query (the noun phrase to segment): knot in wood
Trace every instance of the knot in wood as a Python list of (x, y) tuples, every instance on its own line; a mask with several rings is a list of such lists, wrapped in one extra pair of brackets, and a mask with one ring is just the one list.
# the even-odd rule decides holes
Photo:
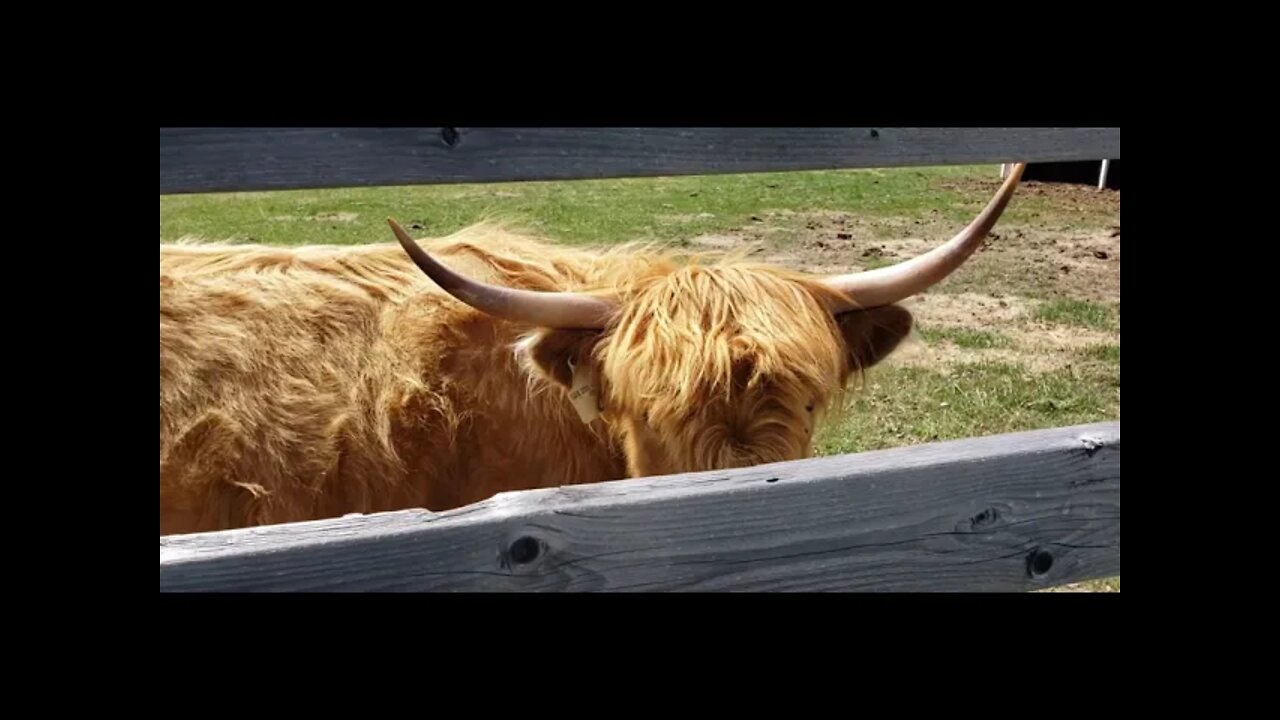
[(1054, 558), (1050, 552), (1043, 549), (1037, 548), (1030, 553), (1027, 560), (1027, 570), (1030, 577), (1038, 579), (1046, 575), (1050, 570), (1054, 562)]
[(541, 543), (535, 538), (528, 536), (522, 536), (513, 542), (509, 549), (509, 556), (512, 562), (518, 565), (522, 565), (530, 563), (537, 559), (541, 551)]
[(989, 507), (970, 518), (970, 525), (972, 529), (978, 529), (992, 525), (999, 519), (999, 511), (993, 507)]

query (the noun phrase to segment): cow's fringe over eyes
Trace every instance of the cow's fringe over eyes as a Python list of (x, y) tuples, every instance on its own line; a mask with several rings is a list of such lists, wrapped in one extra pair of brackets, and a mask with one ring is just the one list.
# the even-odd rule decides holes
[(819, 289), (806, 287), (805, 278), (761, 267), (691, 265), (636, 284), (615, 329), (597, 351), (608, 377), (626, 377), (626, 385), (611, 388), (611, 397), (624, 405), (647, 408), (652, 420), (687, 419), (709, 403), (732, 401), (756, 389), (798, 397), (825, 397), (838, 389), (843, 368), (838, 334), (832, 317), (814, 298)]

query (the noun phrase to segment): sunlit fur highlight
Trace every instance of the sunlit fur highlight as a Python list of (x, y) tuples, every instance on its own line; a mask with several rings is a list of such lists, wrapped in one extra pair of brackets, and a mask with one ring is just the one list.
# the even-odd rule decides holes
[[(796, 272), (728, 259), (693, 259), (639, 244), (598, 251), (550, 244), (494, 224), (482, 224), (422, 245), (450, 267), (479, 280), (528, 289), (611, 293), (622, 297), (621, 315), (603, 332), (546, 330), (492, 319), (449, 297), (419, 271), (398, 245), (293, 248), (184, 242), (161, 246), (160, 435), (161, 533), (192, 532), (415, 507), (446, 510), (512, 490), (596, 482), (634, 475), (737, 466), (806, 456), (814, 424), (861, 363), (820, 299), (829, 291)], [(597, 364), (605, 406), (600, 421), (584, 425), (566, 398), (569, 360), (578, 366)]]

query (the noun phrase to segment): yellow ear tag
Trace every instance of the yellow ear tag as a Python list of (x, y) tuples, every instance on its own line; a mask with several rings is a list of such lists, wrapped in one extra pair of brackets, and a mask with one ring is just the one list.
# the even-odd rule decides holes
[(583, 423), (589, 423), (600, 415), (598, 394), (593, 371), (589, 368), (575, 367), (573, 362), (569, 361), (572, 374), (572, 385), (569, 396), (575, 410)]

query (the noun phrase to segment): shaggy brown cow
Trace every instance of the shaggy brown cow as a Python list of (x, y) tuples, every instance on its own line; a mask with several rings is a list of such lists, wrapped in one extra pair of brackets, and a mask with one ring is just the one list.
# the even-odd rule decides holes
[(482, 224), (429, 244), (430, 256), (391, 221), (399, 245), (289, 249), (257, 246), (160, 245), (160, 530), (162, 535), (410, 508), (450, 509), (508, 491), (806, 458), (814, 427), (854, 374), (883, 360), (911, 330), (912, 315), (895, 303), (942, 280), (974, 252), (1007, 205), (1024, 169), (1019, 164), (978, 218), (948, 243), (902, 264), (859, 274), (819, 278), (761, 264), (677, 262), (673, 255), (623, 247), (597, 253), (551, 245)]

